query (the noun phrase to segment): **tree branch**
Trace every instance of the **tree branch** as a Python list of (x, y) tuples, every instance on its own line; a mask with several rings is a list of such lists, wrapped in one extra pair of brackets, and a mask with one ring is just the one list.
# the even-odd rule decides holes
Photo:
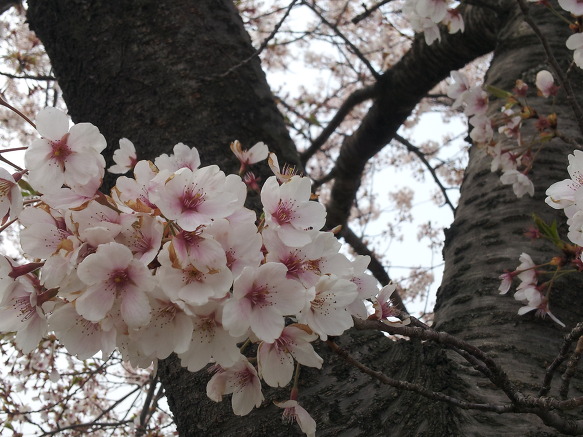
[(351, 21), (353, 24), (357, 24), (361, 21), (365, 19), (373, 13), (378, 9), (384, 5), (392, 1), (393, 0), (383, 0), (368, 9), (363, 3), (363, 6), (365, 10), (365, 11), (358, 15), (354, 17)]
[(447, 190), (442, 184), (437, 175), (435, 169), (431, 165), (425, 156), (425, 154), (420, 151), (418, 147), (413, 146), (409, 141), (398, 134), (395, 134), (394, 138), (407, 148), (407, 150), (416, 155), (421, 161), (425, 166), (432, 176), (435, 182), (440, 189), (444, 198), (445, 202), (450, 208), (452, 212), (455, 212), (455, 207), (449, 198), (447, 194)]
[(493, 50), (496, 43), (496, 27), (499, 22), (493, 12), (469, 6), (463, 7), (466, 29), (463, 34), (443, 34), (440, 42), (427, 47), (423, 37), (417, 37), (408, 53), (390, 69), (386, 71), (376, 85), (376, 99), (357, 130), (343, 142), (335, 167), (335, 180), (328, 206), (328, 226), (344, 225), (350, 212), (367, 161), (382, 149), (395, 135), (398, 129), (411, 113), (419, 101), (423, 97), (438, 83), (448, 76), (451, 70), (458, 69), (476, 58)]
[(466, 410), (474, 410), (487, 411), (501, 413), (516, 412), (516, 407), (511, 404), (495, 404), (473, 403), (465, 401), (452, 397), (440, 392), (436, 392), (429, 390), (422, 386), (408, 382), (391, 378), (380, 372), (374, 370), (361, 363), (350, 355), (349, 353), (342, 349), (335, 343), (330, 340), (325, 342), (333, 351), (347, 362), (367, 374), (383, 383), (399, 389), (411, 391), (418, 393), (427, 398), (447, 403)]
[(368, 69), (375, 80), (379, 80), (381, 76), (371, 64), (361, 51), (340, 31), (336, 25), (328, 21), (316, 8), (315, 4), (311, 4), (304, 0), (301, 2), (312, 10), (320, 19), (321, 21), (334, 31), (335, 34), (343, 40), (343, 41)]
[(332, 119), (322, 131), (317, 138), (313, 140), (310, 146), (305, 151), (300, 154), (301, 161), (304, 166), (310, 157), (312, 157), (328, 139), (355, 106), (374, 97), (376, 92), (375, 87), (373, 86), (368, 86), (354, 91), (346, 98)]

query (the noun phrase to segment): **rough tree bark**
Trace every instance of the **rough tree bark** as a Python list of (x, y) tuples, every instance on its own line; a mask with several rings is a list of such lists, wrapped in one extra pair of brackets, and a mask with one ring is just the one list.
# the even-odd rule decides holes
[[(246, 147), (262, 140), (286, 162), (299, 161), (256, 59), (246, 62), (226, 77), (216, 77), (249, 57), (254, 51), (230, 0), (29, 0), (29, 22), (46, 46), (73, 120), (96, 123), (109, 141), (109, 152), (116, 147), (117, 138), (128, 137), (138, 146), (141, 157), (152, 158), (181, 141), (200, 150), (203, 164), (216, 163), (228, 172), (237, 169), (227, 145), (238, 138)], [(532, 175), (537, 189), (536, 197), (516, 200), (509, 187), (502, 187), (479, 149), (472, 150), (455, 222), (448, 232), (445, 250), (446, 269), (435, 312), (438, 328), (475, 342), (502, 363), (525, 391), (539, 383), (545, 366), (558, 350), (562, 333), (552, 322), (516, 316), (518, 304), (511, 298), (497, 296), (497, 277), (503, 269), (516, 266), (519, 252), (526, 251), (543, 260), (548, 253), (543, 245), (527, 243), (520, 234), (529, 224), (531, 211), (548, 218), (554, 214), (543, 202), (545, 187), (565, 176), (567, 147), (558, 143), (542, 156)], [(324, 371), (306, 370), (302, 375), (301, 401), (317, 420), (320, 436), (405, 435), (543, 435), (554, 434), (534, 415), (472, 413), (385, 386), (351, 368), (323, 346), (319, 348), (326, 361)], [(386, 144), (417, 101), (451, 70), (493, 48), (496, 52), (487, 81), (508, 90), (518, 77), (533, 82), (535, 72), (544, 67), (544, 56), (531, 30), (522, 21), (514, 1), (489, 2), (488, 12), (474, 6), (476, 17), (465, 35), (444, 38), (443, 43), (428, 48), (416, 43), (401, 65), (384, 74), (373, 111), (387, 111), (376, 120), (374, 112), (356, 135), (375, 136), (379, 148)], [(431, 389), (478, 402), (500, 400), (500, 392), (440, 346), (415, 340), (391, 342), (377, 333), (352, 331), (337, 341), (355, 356), (393, 377), (422, 384)], [(233, 417), (227, 402), (217, 405), (206, 399), (205, 386), (209, 375), (187, 373), (173, 356), (160, 363), (159, 370), (179, 431), (184, 436), (272, 435), (287, 436), (298, 433), (297, 427), (280, 423), (273, 399), (285, 400), (286, 392), (268, 392), (264, 406), (244, 418)], [(565, 284), (552, 311), (571, 327), (583, 314), (581, 302), (571, 299), (575, 290)], [(566, 26), (548, 13), (537, 17), (565, 65), (570, 54), (565, 51)], [(564, 99), (556, 105), (563, 133), (580, 138)], [(357, 137), (344, 156), (365, 156)], [(415, 82), (415, 92), (407, 96), (407, 85)], [(334, 220), (344, 221), (346, 206)], [(428, 65), (440, 66), (427, 75)], [(342, 163), (347, 172), (355, 171)]]

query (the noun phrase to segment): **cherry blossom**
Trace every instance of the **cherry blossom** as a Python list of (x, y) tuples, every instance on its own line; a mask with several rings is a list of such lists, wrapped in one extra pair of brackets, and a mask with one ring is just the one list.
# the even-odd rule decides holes
[(565, 328), (565, 324), (552, 314), (549, 308), (548, 298), (544, 295), (536, 288), (530, 288), (525, 291), (524, 295), (525, 297), (524, 302), (526, 305), (518, 309), (518, 315), (523, 315), (531, 311), (536, 311), (536, 315), (544, 318), (547, 314), (554, 322)]
[(583, 3), (579, 0), (558, 0), (560, 7), (576, 16), (582, 16), (583, 14)]
[(239, 277), (235, 279), (233, 286), (233, 297), (225, 304), (223, 316), (223, 323), (226, 329), (234, 336), (244, 335), (249, 327), (260, 340), (272, 343), (280, 336), (284, 328), (284, 315), (294, 315), (302, 309), (306, 300), (305, 292), (302, 286), (296, 281), (286, 278), (287, 268), (281, 263), (268, 262), (256, 269), (245, 267)]
[(575, 209), (571, 207), (575, 204), (576, 198), (581, 191), (580, 189), (583, 185), (583, 151), (575, 150), (568, 158), (569, 164), (567, 168), (569, 174), (571, 178), (552, 184), (546, 191), (547, 198), (544, 200), (548, 205), (556, 209), (564, 209), (568, 218), (574, 214)]
[(326, 340), (329, 335), (340, 335), (347, 329), (353, 326), (353, 319), (347, 308), (358, 296), (357, 288), (355, 284), (347, 280), (339, 278), (334, 275), (326, 275), (321, 277), (317, 284), (308, 291), (310, 299), (300, 313), (298, 318), (298, 322), (307, 324), (313, 331), (319, 335), (322, 340)]
[(314, 341), (318, 336), (310, 332), (306, 326), (296, 324), (285, 327), (280, 337), (271, 343), (263, 342), (259, 345), (257, 356), (259, 374), (264, 381), (272, 387), (285, 386), (289, 383), (292, 377), (294, 369), (294, 359), (303, 365), (311, 367), (321, 368), (323, 360), (314, 350), (310, 342)]
[(231, 367), (241, 358), (241, 354), (237, 345), (238, 341), (243, 341), (245, 337), (237, 337), (231, 336), (223, 326), (222, 321), (223, 307), (225, 300), (218, 301), (214, 300), (203, 306), (188, 306), (187, 308), (191, 313), (191, 319), (193, 326), (193, 331), (191, 335), (191, 340), (187, 350), (179, 354), (182, 365), (192, 371), (197, 371), (201, 369), (209, 363), (213, 361), (224, 368)]
[(100, 181), (104, 176), (105, 160), (100, 153), (106, 146), (106, 141), (97, 128), (89, 123), (82, 123), (72, 126), (69, 130), (69, 118), (61, 111), (55, 108), (48, 107), (39, 112), (36, 119), (36, 127), (42, 138), (34, 141), (25, 152), (25, 164), (29, 172), (28, 179), (33, 188), (42, 193), (50, 193), (61, 188), (64, 183), (79, 194), (94, 195), (95, 180)]
[(316, 422), (304, 408), (295, 400), (291, 399), (283, 402), (274, 402), (277, 407), (284, 408), (283, 417), (285, 421), (293, 421), (297, 422), (303, 432), (309, 437), (315, 437), (316, 427)]
[(181, 168), (165, 181), (163, 185), (150, 194), (150, 197), (166, 218), (173, 220), (183, 229), (189, 231), (194, 231), (198, 226), (208, 224), (214, 219), (226, 217), (235, 211), (238, 199), (234, 193), (227, 190), (225, 174), (215, 165), (193, 171), (188, 168)]
[(137, 157), (135, 147), (131, 141), (126, 138), (119, 139), (119, 144), (120, 148), (114, 151), (113, 156), (113, 160), (116, 164), (111, 166), (108, 170), (110, 173), (119, 174), (124, 174), (134, 168), (137, 162)]
[(572, 35), (567, 39), (566, 44), (567, 48), (574, 51), (574, 62), (578, 67), (583, 68), (583, 33), (577, 33)]
[(243, 174), (246, 170), (248, 166), (256, 163), (263, 160), (267, 159), (269, 153), (268, 148), (262, 141), (256, 144), (248, 150), (243, 150), (240, 141), (233, 141), (230, 146), (231, 150), (239, 160), (241, 164), (240, 170), (240, 174)]
[(151, 274), (144, 264), (134, 259), (130, 249), (116, 242), (112, 242), (98, 247), (96, 253), (89, 255), (78, 266), (78, 277), (89, 286), (76, 301), (76, 308), (79, 314), (90, 321), (97, 322), (103, 319), (112, 308), (116, 300), (120, 301), (121, 316), (130, 328), (145, 326), (151, 319), (149, 299), (146, 294), (154, 285)]
[(260, 381), (255, 368), (251, 365), (247, 359), (243, 357), (232, 366), (225, 369), (219, 368), (207, 385), (207, 396), (212, 400), (216, 402), (220, 402), (223, 395), (232, 393), (232, 404), (233, 412), (237, 415), (243, 416), (247, 414), (255, 407), (259, 407), (264, 399), (261, 389)]
[(270, 177), (265, 183), (261, 192), (261, 199), (264, 206), (266, 226), (273, 228), (284, 243), (291, 247), (300, 247), (310, 242), (311, 238), (307, 230), (318, 230), (322, 228), (325, 222), (326, 212), (322, 204), (310, 200), (311, 195), (310, 188), (310, 179), (294, 176), (288, 181), (280, 186), (275, 177)]
[(536, 86), (540, 95), (546, 98), (550, 96), (555, 96), (558, 91), (558, 87), (554, 84), (554, 80), (552, 74), (546, 70), (542, 70), (537, 73), (536, 80)]
[(174, 172), (182, 168), (187, 168), (194, 172), (201, 164), (198, 151), (195, 147), (191, 148), (182, 143), (178, 143), (173, 148), (173, 154), (171, 155), (163, 154), (156, 158), (154, 162), (156, 166), (159, 170), (166, 170), (170, 172)]
[(0, 166), (0, 220), (5, 221), (10, 215), (13, 219), (18, 217), (23, 208), (23, 203), (21, 191), (17, 183), (23, 173), (16, 173), (16, 178), (4, 168)]
[(518, 199), (528, 193), (531, 197), (534, 195), (534, 186), (531, 180), (523, 173), (516, 170), (508, 170), (501, 175), (500, 180), (504, 185), (512, 185), (513, 190)]

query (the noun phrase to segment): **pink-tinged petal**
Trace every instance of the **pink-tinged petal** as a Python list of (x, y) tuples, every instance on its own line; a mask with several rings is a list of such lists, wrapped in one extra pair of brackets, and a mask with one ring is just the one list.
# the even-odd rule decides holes
[(261, 193), (261, 201), (266, 211), (275, 211), (278, 205), (280, 199), (279, 196), (279, 184), (276, 177), (272, 176), (267, 179), (262, 188)]
[(310, 201), (305, 203), (301, 209), (297, 211), (294, 221), (294, 225), (302, 229), (307, 229), (320, 230), (324, 226), (326, 217), (326, 211), (324, 205), (314, 201)]
[(238, 300), (232, 298), (225, 304), (223, 312), (223, 324), (232, 336), (240, 336), (245, 334), (250, 325), (251, 305), (249, 301), (245, 299)]
[(290, 382), (293, 375), (294, 367), (293, 359), (291, 355), (280, 350), (271, 343), (262, 342), (259, 347), (257, 355), (259, 373), (261, 377), (266, 383), (272, 387), (284, 387)]
[(75, 150), (90, 149), (95, 152), (100, 153), (104, 150), (107, 144), (105, 139), (97, 127), (90, 123), (80, 123), (71, 127), (67, 143), (71, 148)]
[(302, 247), (308, 244), (312, 241), (311, 235), (305, 230), (300, 230), (288, 225), (284, 227), (279, 227), (277, 230), (277, 234), (284, 244), (290, 247)]
[(75, 302), (77, 312), (86, 319), (93, 322), (98, 322), (104, 318), (112, 307), (115, 299), (115, 291), (112, 289), (101, 288), (99, 283), (98, 285), (86, 289)]
[(69, 130), (69, 117), (62, 111), (53, 107), (46, 107), (37, 114), (35, 122), (37, 130), (42, 137), (52, 140), (60, 140)]
[(251, 312), (249, 321), (251, 329), (258, 338), (269, 343), (274, 342), (281, 334), (285, 325), (283, 316), (275, 307), (267, 306), (260, 309), (256, 309)]
[(127, 289), (121, 297), (121, 315), (126, 324), (131, 328), (138, 328), (147, 325), (151, 318), (151, 309), (147, 295), (143, 292), (136, 289)]
[(78, 266), (78, 276), (86, 284), (93, 284), (102, 282), (113, 270), (120, 269), (125, 269), (133, 258), (131, 251), (126, 247), (118, 243), (112, 242), (98, 247), (96, 253), (87, 256)]

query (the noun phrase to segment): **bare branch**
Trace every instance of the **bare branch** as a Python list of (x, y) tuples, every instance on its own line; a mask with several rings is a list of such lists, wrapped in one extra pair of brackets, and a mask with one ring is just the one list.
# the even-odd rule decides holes
[(315, 4), (311, 4), (306, 1), (302, 1), (302, 4), (306, 5), (309, 8), (319, 17), (322, 22), (332, 29), (337, 36), (341, 38), (344, 42), (356, 56), (360, 59), (370, 72), (375, 79), (379, 80), (381, 76), (371, 64), (361, 51), (340, 31), (336, 25), (328, 21), (316, 7)]
[(47, 75), (17, 75), (5, 72), (0, 71), (0, 75), (13, 79), (26, 79), (42, 81), (54, 81), (58, 80), (53, 76)]
[(572, 343), (580, 338), (583, 334), (583, 322), (580, 322), (572, 329), (570, 333), (565, 336), (564, 341), (558, 354), (551, 364), (547, 367), (541, 388), (538, 394), (540, 396), (545, 396), (550, 390), (553, 377), (555, 372), (562, 363), (567, 359), (569, 350)]
[(393, 0), (383, 0), (368, 9), (363, 3), (363, 6), (365, 10), (365, 11), (358, 15), (354, 17), (351, 21), (353, 24), (357, 24), (361, 21), (365, 19), (373, 13), (378, 9), (384, 5), (392, 1)]
[(357, 90), (350, 94), (344, 101), (332, 119), (319, 135), (311, 144), (300, 156), (301, 161), (304, 166), (310, 157), (314, 155), (327, 140), (355, 106), (374, 97), (376, 93), (375, 86), (368, 86)]
[(394, 138), (407, 148), (408, 151), (416, 155), (421, 161), (425, 166), (432, 176), (435, 182), (440, 189), (444, 198), (445, 202), (450, 208), (454, 213), (455, 207), (449, 198), (447, 194), (447, 189), (443, 185), (439, 179), (434, 168), (431, 165), (424, 154), (416, 147), (409, 142), (409, 141), (398, 134), (395, 134)]

